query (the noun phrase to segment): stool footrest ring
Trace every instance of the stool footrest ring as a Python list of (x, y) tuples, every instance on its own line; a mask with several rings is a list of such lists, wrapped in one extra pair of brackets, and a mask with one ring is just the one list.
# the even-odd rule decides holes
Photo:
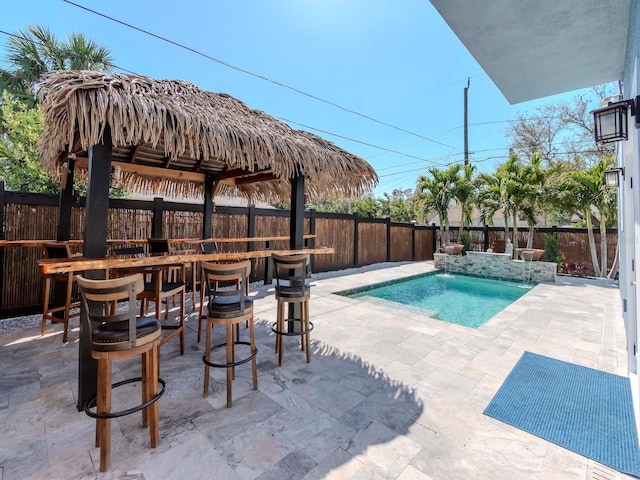
[[(258, 351), (257, 347), (254, 352), (247, 357), (236, 361), (231, 363), (220, 364), (211, 362), (206, 359), (206, 351), (202, 357), (204, 363), (212, 367), (219, 368), (229, 368), (244, 364), (256, 357)], [(222, 343), (216, 345), (211, 348), (211, 351), (228, 346), (226, 343)], [(235, 341), (233, 345), (242, 345), (251, 346), (250, 342), (239, 341)]]
[[(305, 330), (297, 331), (290, 331), (286, 330), (286, 331), (279, 330), (276, 328), (277, 322), (273, 322), (271, 329), (275, 334), (281, 335), (292, 336), (297, 336), (304, 335), (309, 333), (313, 330), (314, 326), (313, 322), (309, 322), (309, 328)], [(302, 321), (299, 319), (285, 319), (284, 322), (296, 322), (300, 323)]]
[[(92, 411), (91, 409), (96, 407), (97, 395), (95, 395), (86, 401), (84, 408), (85, 413), (90, 417), (100, 419), (110, 419), (128, 415), (142, 410), (159, 400), (164, 393), (166, 384), (162, 378), (158, 378), (158, 382), (161, 386), (161, 390), (157, 394), (147, 401), (129, 409), (117, 412), (110, 412), (100, 413)], [(115, 383), (111, 385), (112, 389), (128, 384), (138, 382), (142, 382), (142, 377), (136, 377)]]

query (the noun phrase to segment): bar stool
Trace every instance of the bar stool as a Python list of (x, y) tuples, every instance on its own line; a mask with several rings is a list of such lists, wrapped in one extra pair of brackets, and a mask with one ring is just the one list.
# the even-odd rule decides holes
[[(251, 265), (249, 260), (234, 263), (218, 264), (202, 262), (202, 282), (205, 282), (209, 300), (206, 319), (207, 325), (205, 348), (203, 359), (205, 366), (203, 396), (207, 396), (209, 389), (209, 367), (226, 368), (227, 398), (227, 408), (232, 407), (232, 381), (235, 377), (235, 367), (250, 361), (252, 362), (253, 390), (257, 390), (257, 377), (255, 333), (253, 311), (253, 300), (248, 296), (247, 285)], [(249, 342), (241, 341), (233, 338), (233, 326), (244, 321), (249, 321)], [(226, 327), (225, 342), (212, 346), (212, 330), (214, 325), (222, 325)], [(210, 360), (212, 350), (226, 347), (226, 363), (215, 363)], [(245, 345), (250, 347), (250, 354), (242, 359), (235, 360), (235, 345)]]
[[(70, 314), (71, 308), (77, 308), (81, 305), (79, 301), (72, 302), (73, 284), (73, 275), (70, 273), (55, 274), (45, 275), (44, 279), (43, 312), (41, 324), (41, 335), (44, 335), (46, 331), (46, 320), (63, 323), (63, 343), (66, 343), (68, 338), (68, 329), (69, 319), (80, 315), (79, 311)], [(73, 256), (68, 244), (63, 242), (43, 244), (44, 252), (44, 258), (69, 258)], [(64, 305), (52, 307), (50, 307), (52, 280), (54, 284), (58, 282), (65, 285)], [(55, 313), (62, 312), (61, 316)]]
[[(158, 400), (164, 392), (165, 382), (158, 377), (158, 360), (161, 329), (160, 323), (157, 319), (149, 317), (136, 317), (136, 297), (144, 289), (144, 282), (141, 274), (134, 275), (107, 280), (91, 280), (80, 276), (76, 277), (82, 300), (89, 324), (91, 339), (91, 356), (98, 361), (96, 396), (88, 400), (84, 407), (85, 413), (96, 420), (96, 447), (100, 447), (100, 472), (106, 471), (110, 463), (111, 445), (111, 419), (131, 414), (142, 410), (142, 426), (150, 429), (150, 441), (152, 449), (157, 446), (159, 435)], [(112, 412), (112, 389), (134, 382), (142, 382), (142, 403), (126, 410)], [(142, 375), (112, 384), (112, 361), (137, 356), (142, 355)], [(116, 312), (109, 315), (111, 303), (121, 301)], [(162, 384), (162, 390), (158, 391), (158, 383)]]
[[(284, 342), (284, 336), (301, 336), (301, 350), (306, 352), (306, 360), (309, 364), (311, 360), (310, 343), (310, 334), (314, 326), (309, 320), (309, 309), (310, 287), (307, 278), (310, 273), (309, 254), (286, 255), (272, 254), (274, 272), (276, 280), (275, 295), (277, 302), (277, 318), (271, 329), (276, 335), (276, 344), (275, 349), (278, 356), (278, 364), (282, 366)], [(300, 318), (285, 318), (285, 303), (292, 305), (299, 304)], [(288, 322), (288, 327), (285, 331), (285, 321)], [(294, 310), (293, 306), (290, 311)]]
[[(176, 250), (166, 238), (148, 238), (147, 243), (149, 246), (149, 255), (154, 256), (184, 254), (189, 255), (197, 252), (191, 249)], [(186, 290), (187, 284), (185, 281), (185, 292), (188, 292), (191, 296), (191, 307), (195, 312), (196, 306), (196, 269), (195, 262), (188, 262), (188, 267), (185, 263), (185, 268), (191, 268), (191, 290)], [(181, 267), (171, 267), (167, 272), (167, 280), (171, 282), (179, 281), (181, 274)], [(183, 282), (186, 278), (182, 278)]]

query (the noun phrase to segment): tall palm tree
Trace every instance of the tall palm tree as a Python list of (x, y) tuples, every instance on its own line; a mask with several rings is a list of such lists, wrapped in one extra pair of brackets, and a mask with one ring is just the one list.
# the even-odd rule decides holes
[(92, 70), (109, 71), (114, 67), (113, 59), (109, 50), (86, 38), (81, 34), (72, 33), (65, 42), (58, 40), (48, 27), (39, 25), (29, 25), (25, 31), (20, 31), (9, 37), (7, 42), (5, 62), (8, 68), (0, 68), (0, 93), (5, 90), (16, 97), (34, 103), (34, 97), (31, 89), (44, 73), (55, 70), (86, 69)]
[(499, 211), (503, 212), (505, 223), (505, 238), (509, 238), (509, 221), (513, 221), (514, 235), (514, 242), (517, 236), (517, 219), (522, 196), (520, 192), (522, 186), (522, 182), (518, 177), (518, 161), (517, 156), (511, 155), (508, 161), (498, 167), (493, 174), (481, 174), (478, 180), (482, 186), (479, 195), (479, 202), (484, 212), (483, 219), (488, 225), (492, 225), (494, 215)]
[(473, 202), (475, 198), (476, 188), (476, 182), (474, 176), (477, 167), (467, 163), (462, 169), (461, 175), (458, 175), (453, 194), (454, 199), (457, 201), (461, 208), (461, 229), (468, 227), (472, 220)]
[(442, 232), (441, 236), (442, 240), (445, 244), (449, 244), (449, 223), (448, 212), (450, 205), (454, 198), (454, 193), (458, 176), (460, 169), (460, 165), (456, 164), (444, 170), (433, 167), (428, 169), (430, 176), (422, 175), (418, 177), (416, 184), (416, 201), (424, 216), (428, 215), (429, 211), (435, 210), (439, 218), (440, 228)]
[[(574, 209), (579, 210), (586, 223), (593, 268), (596, 276), (605, 278), (608, 267), (606, 231), (607, 221), (615, 215), (615, 191), (605, 186), (605, 172), (612, 165), (612, 156), (601, 160), (589, 169), (567, 172), (563, 177), (562, 185), (563, 197), (561, 201), (567, 210)], [(598, 260), (597, 249), (593, 232), (594, 224), (593, 218), (595, 214), (598, 218), (601, 239), (600, 250), (600, 261)]]

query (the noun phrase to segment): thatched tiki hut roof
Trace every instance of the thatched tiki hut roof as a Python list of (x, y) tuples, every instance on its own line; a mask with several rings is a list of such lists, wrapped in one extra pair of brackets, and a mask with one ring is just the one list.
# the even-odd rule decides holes
[(211, 175), (219, 193), (239, 194), (253, 198), (289, 200), (288, 179), (298, 175), (304, 175), (306, 195), (311, 199), (329, 195), (356, 196), (366, 192), (377, 183), (377, 174), (366, 161), (311, 133), (294, 129), (261, 111), (251, 109), (242, 102), (226, 94), (207, 92), (188, 82), (176, 80), (157, 80), (137, 75), (106, 74), (89, 71), (63, 71), (50, 73), (37, 87), (45, 122), (45, 129), (40, 141), (42, 165), (46, 171), (59, 173), (61, 164), (73, 153), (80, 168), (90, 146), (100, 143), (105, 125), (110, 125), (113, 148), (112, 164), (121, 168), (121, 185), (136, 192), (172, 196), (195, 196), (202, 193), (205, 175)]

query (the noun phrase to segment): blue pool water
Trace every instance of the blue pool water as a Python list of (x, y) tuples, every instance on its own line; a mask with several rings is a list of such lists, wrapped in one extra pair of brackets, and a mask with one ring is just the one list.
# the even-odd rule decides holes
[(498, 280), (447, 274), (430, 274), (381, 286), (369, 288), (348, 294), (349, 298), (358, 298), (375, 301), (375, 298), (398, 303), (425, 310), (428, 315), (447, 322), (477, 328), (527, 292), (532, 286), (509, 281)]

